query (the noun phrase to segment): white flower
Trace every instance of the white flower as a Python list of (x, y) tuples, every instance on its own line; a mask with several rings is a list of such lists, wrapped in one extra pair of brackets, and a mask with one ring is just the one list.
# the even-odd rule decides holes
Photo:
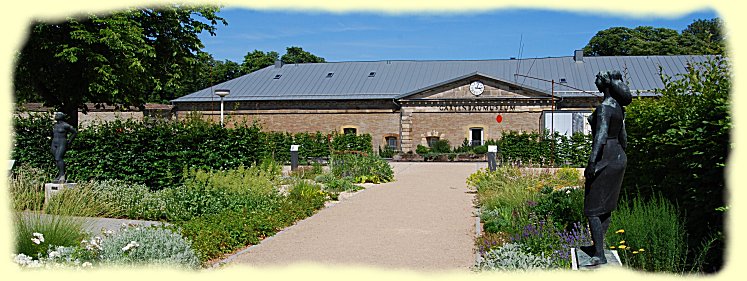
[(61, 256), (60, 252), (56, 251), (51, 251), (50, 253), (49, 251), (49, 255), (48, 253), (50, 259), (55, 259), (53, 258), (59, 257)]
[(31, 234), (42, 242), (44, 242), (44, 238), (43, 234), (39, 233), (34, 232), (36, 233)]
[(92, 263), (88, 262), (84, 262), (82, 265), (83, 268), (92, 267)]
[(34, 232), (36, 233), (32, 233), (32, 235), (36, 238), (31, 238), (31, 241), (38, 245), (44, 242), (44, 239), (43, 234)]
[(131, 241), (131, 242), (126, 245), (126, 246), (122, 248), (122, 251), (126, 251), (125, 252), (131, 249), (131, 248), (135, 248), (141, 246), (135, 241)]

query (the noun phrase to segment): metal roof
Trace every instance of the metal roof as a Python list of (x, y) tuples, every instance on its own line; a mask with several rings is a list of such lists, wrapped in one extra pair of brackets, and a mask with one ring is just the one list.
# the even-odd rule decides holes
[[(594, 84), (595, 76), (600, 70), (621, 70), (632, 92), (640, 91), (649, 96), (653, 90), (664, 87), (659, 75), (660, 66), (664, 74), (671, 76), (685, 72), (688, 63), (705, 61), (709, 56), (680, 55), (676, 56), (617, 56), (583, 57), (583, 62), (574, 60), (574, 56), (524, 59), (479, 60), (412, 61), (405, 60), (319, 63), (274, 65), (173, 100), (174, 103), (185, 102), (213, 101), (220, 99), (212, 93), (214, 89), (228, 89), (232, 91), (225, 101), (256, 101), (390, 99), (402, 98), (420, 91), (473, 75), (477, 75), (549, 94), (551, 90), (550, 82), (514, 75), (518, 74), (548, 80), (555, 80), (555, 95), (568, 97), (587, 96), (589, 94), (562, 85), (566, 85), (592, 93), (598, 92)], [(565, 77), (565, 84), (556, 83)], [(331, 71), (335, 75), (327, 77)], [(370, 72), (376, 72), (371, 78)], [(273, 79), (279, 74), (279, 79)]]

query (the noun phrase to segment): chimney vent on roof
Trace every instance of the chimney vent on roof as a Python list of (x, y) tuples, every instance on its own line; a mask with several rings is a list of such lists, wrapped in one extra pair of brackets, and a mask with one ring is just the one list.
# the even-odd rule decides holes
[(283, 62), (279, 59), (276, 59), (275, 62), (275, 68), (281, 68), (283, 66)]
[(579, 62), (583, 62), (584, 56), (583, 50), (575, 50), (574, 55), (574, 61)]

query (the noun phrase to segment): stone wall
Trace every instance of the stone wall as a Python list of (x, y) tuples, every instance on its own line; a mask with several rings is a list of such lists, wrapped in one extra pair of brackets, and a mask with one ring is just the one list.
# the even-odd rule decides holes
[[(236, 121), (241, 122), (246, 121), (251, 123), (256, 120), (262, 127), (263, 131), (275, 131), (295, 133), (302, 132), (342, 132), (344, 128), (355, 128), (358, 134), (371, 134), (373, 147), (375, 151), (386, 144), (385, 136), (399, 136), (399, 113), (391, 110), (308, 110), (304, 111), (292, 110), (264, 110), (262, 111), (224, 111), (224, 122), (229, 128)], [(220, 123), (220, 112), (202, 112), (204, 118)], [(187, 114), (180, 112), (180, 118)]]
[[(432, 136), (448, 140), (452, 147), (457, 147), (461, 145), (465, 138), (469, 139), (470, 128), (483, 128), (483, 140), (494, 139), (499, 139), (504, 131), (538, 131), (541, 112), (528, 112), (488, 113), (469, 113), (439, 112), (413, 112), (411, 116), (412, 120), (412, 150), (419, 145), (427, 146), (426, 138)], [(500, 114), (502, 117), (502, 122), (498, 123), (495, 118)]]
[[(85, 127), (97, 123), (113, 121), (118, 119), (123, 120), (131, 119), (139, 121), (143, 121), (143, 112), (88, 112), (86, 115), (79, 111), (78, 116), (78, 127)], [(23, 118), (28, 116), (29, 114), (40, 115), (44, 115), (49, 116), (50, 120), (50, 129), (53, 122), (53, 117), (51, 113), (43, 112), (19, 112), (21, 113), (16, 113), (16, 115)]]

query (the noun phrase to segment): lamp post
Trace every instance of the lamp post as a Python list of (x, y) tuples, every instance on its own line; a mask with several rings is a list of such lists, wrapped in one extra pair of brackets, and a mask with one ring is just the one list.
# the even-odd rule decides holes
[(224, 97), (230, 94), (230, 90), (228, 89), (216, 89), (214, 92), (214, 94), (219, 96), (221, 98), (220, 115), (220, 120), (221, 126), (224, 126), (224, 100), (223, 102)]

